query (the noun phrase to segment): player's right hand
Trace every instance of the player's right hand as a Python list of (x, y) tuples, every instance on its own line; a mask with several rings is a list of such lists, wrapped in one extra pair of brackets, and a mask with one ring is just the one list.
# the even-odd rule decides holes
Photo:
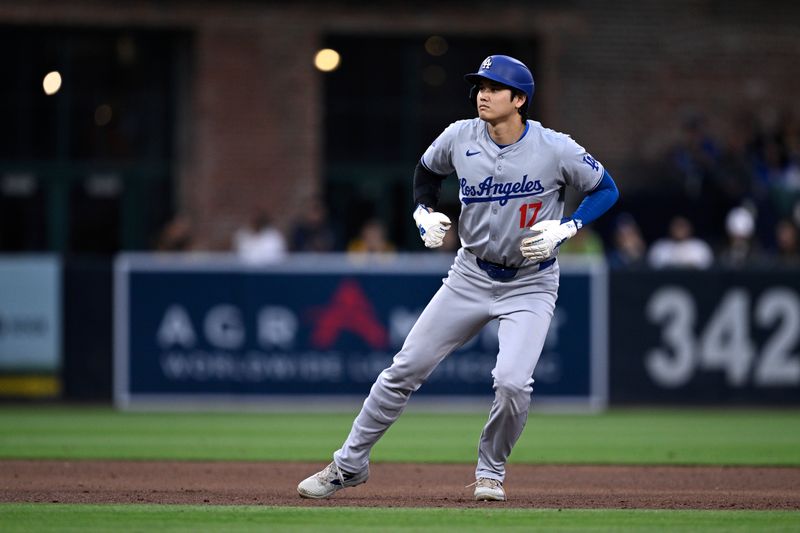
[(413, 217), (420, 232), (420, 236), (427, 248), (436, 248), (442, 246), (444, 237), (451, 225), (450, 219), (442, 213), (438, 212), (430, 212), (426, 206), (419, 204), (413, 214)]

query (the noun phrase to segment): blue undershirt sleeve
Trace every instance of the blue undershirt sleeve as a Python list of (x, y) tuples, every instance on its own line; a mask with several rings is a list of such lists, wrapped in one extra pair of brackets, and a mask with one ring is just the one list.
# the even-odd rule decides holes
[(614, 205), (619, 197), (619, 191), (614, 181), (606, 170), (598, 185), (586, 196), (570, 218), (576, 221), (578, 227), (591, 223), (598, 218)]

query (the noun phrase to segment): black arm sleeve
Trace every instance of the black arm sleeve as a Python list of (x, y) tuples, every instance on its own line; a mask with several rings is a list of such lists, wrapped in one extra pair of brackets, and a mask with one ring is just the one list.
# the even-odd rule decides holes
[(435, 209), (439, 200), (441, 190), (442, 182), (446, 177), (432, 172), (426, 168), (420, 161), (415, 168), (413, 185), (414, 199), (414, 205), (423, 204), (428, 207)]

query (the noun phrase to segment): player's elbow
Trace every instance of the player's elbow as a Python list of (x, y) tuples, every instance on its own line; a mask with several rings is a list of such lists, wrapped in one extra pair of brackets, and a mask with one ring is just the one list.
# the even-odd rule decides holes
[(620, 197), (620, 192), (618, 188), (614, 182), (612, 180), (612, 184), (611, 197), (612, 198), (611, 205), (613, 205), (617, 203)]
[(604, 175), (600, 184), (604, 194), (607, 199), (608, 205), (609, 208), (615, 204), (620, 199), (620, 192), (615, 182), (607, 170), (604, 170)]

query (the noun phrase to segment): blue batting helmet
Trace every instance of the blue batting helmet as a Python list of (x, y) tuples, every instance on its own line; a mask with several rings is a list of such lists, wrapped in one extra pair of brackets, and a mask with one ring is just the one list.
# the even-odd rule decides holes
[(478, 72), (465, 75), (465, 80), (476, 87), (482, 78), (491, 80), (523, 92), (527, 95), (527, 103), (531, 102), (534, 91), (534, 82), (533, 77), (529, 69), (520, 61), (509, 56), (503, 55), (491, 55), (486, 58), (480, 66)]

